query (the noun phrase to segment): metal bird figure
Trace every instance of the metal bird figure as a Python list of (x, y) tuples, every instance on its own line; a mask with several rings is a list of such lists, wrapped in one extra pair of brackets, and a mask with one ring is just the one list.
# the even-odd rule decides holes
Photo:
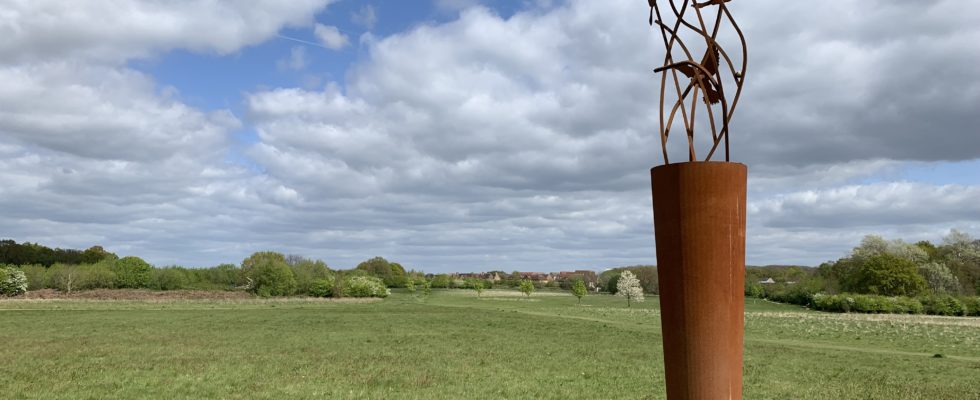
[[(667, 143), (671, 130), (682, 124), (687, 134), (689, 161), (696, 161), (695, 140), (695, 122), (707, 119), (713, 143), (704, 160), (709, 161), (723, 142), (725, 161), (729, 160), (729, 124), (740, 96), (745, 76), (747, 54), (744, 35), (734, 20), (727, 5), (732, 0), (647, 0), (650, 7), (649, 25), (659, 27), (666, 50), (663, 65), (654, 69), (654, 73), (661, 73), (660, 114), (660, 133), (665, 163), (669, 163), (667, 156)], [(724, 24), (731, 26), (737, 34), (741, 54), (727, 52), (722, 43), (717, 41), (720, 28)], [(703, 40), (703, 48), (691, 42), (692, 37)], [(691, 45), (702, 48), (701, 58), (695, 58), (698, 50)], [(663, 22), (664, 17), (672, 20), (667, 23)], [(667, 14), (661, 14), (666, 8)]]
[(732, 0), (708, 0), (701, 3), (696, 3), (695, 1), (695, 7), (699, 9), (705, 7), (712, 5), (720, 5), (728, 2)]

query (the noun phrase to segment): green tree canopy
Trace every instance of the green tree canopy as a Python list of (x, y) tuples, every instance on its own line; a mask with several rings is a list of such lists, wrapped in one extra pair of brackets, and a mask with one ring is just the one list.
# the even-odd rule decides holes
[(853, 278), (845, 290), (858, 293), (864, 293), (894, 296), (915, 296), (924, 292), (927, 286), (926, 282), (918, 273), (916, 265), (910, 261), (891, 254), (878, 254), (866, 258), (858, 265)]
[(118, 288), (145, 288), (149, 287), (152, 277), (153, 267), (141, 258), (133, 256), (127, 256), (109, 264), (109, 268), (116, 274), (115, 285)]
[(295, 293), (297, 284), (294, 274), (281, 253), (271, 252), (257, 252), (242, 261), (242, 272), (251, 283), (249, 290), (263, 297), (274, 296), (285, 296)]
[(581, 303), (581, 299), (586, 295), (587, 291), (586, 284), (585, 286), (584, 280), (580, 279), (576, 279), (571, 287), (571, 291), (573, 295), (577, 298), (579, 303)]
[(519, 288), (522, 293), (524, 293), (528, 298), (531, 295), (535, 288), (533, 283), (529, 280), (525, 279), (520, 281)]

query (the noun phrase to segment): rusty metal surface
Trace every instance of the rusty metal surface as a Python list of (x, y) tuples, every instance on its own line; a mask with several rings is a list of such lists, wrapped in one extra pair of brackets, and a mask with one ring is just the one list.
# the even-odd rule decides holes
[(664, 165), (651, 169), (652, 194), (666, 375), (667, 397), (671, 400), (704, 399), (742, 399), (742, 351), (743, 345), (745, 208), (747, 169), (743, 164), (724, 162), (687, 162)]
[[(680, 117), (687, 138), (688, 148), (688, 161), (698, 161), (695, 146), (695, 124), (697, 109), (703, 109), (707, 116), (712, 137), (712, 145), (704, 161), (710, 161), (720, 144), (724, 143), (725, 161), (729, 161), (729, 132), (730, 122), (740, 97), (747, 65), (747, 50), (744, 35), (732, 16), (727, 5), (731, 0), (709, 0), (698, 2), (694, 0), (648, 0), (650, 11), (649, 23), (659, 28), (666, 51), (663, 65), (653, 71), (661, 74), (660, 111), (660, 135), (665, 165), (670, 163), (667, 152), (667, 142), (676, 120)], [(740, 67), (736, 68), (736, 62), (717, 40), (721, 29), (726, 22), (736, 32), (741, 48)], [(715, 11), (714, 18), (707, 18), (711, 11)], [(735, 93), (729, 98), (732, 85)], [(670, 7), (660, 7), (661, 1)], [(670, 18), (671, 22), (665, 22), (664, 17)]]

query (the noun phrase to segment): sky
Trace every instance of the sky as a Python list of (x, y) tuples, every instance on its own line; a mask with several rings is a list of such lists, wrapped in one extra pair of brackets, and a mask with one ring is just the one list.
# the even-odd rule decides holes
[[(655, 263), (648, 168), (662, 164), (658, 128), (659, 81), (651, 72), (664, 58), (661, 36), (647, 24), (648, 6), (640, 0), (498, 1), (436, 0), (403, 1), (297, 0), (72, 2), (49, 0), (13, 0), (0, 3), (0, 178), (0, 237), (66, 248), (101, 246), (120, 255), (137, 255), (154, 264), (200, 267), (239, 262), (253, 252), (269, 250), (324, 260), (331, 267), (348, 268), (377, 255), (426, 272), (505, 270), (550, 271)], [(953, 228), (980, 237), (980, 1), (839, 0), (819, 3), (765, 0), (728, 2), (748, 41), (748, 73), (731, 134), (731, 160), (748, 165), (747, 264), (817, 264), (844, 256), (865, 235), (938, 242)]]

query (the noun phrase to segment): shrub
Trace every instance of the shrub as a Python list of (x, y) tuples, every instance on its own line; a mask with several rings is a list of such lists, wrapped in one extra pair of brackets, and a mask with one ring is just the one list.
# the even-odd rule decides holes
[(938, 315), (957, 316), (966, 315), (966, 310), (963, 304), (959, 300), (952, 296), (948, 295), (935, 295), (923, 298), (923, 305), (927, 314)]
[(980, 316), (980, 297), (963, 297), (961, 300), (965, 310), (965, 315), (972, 316)]
[(763, 285), (756, 282), (752, 282), (746, 281), (745, 286), (745, 295), (751, 297), (760, 298), (764, 298), (765, 292)]
[(297, 283), (296, 293), (305, 294), (312, 294), (312, 283), (318, 280), (326, 279), (332, 275), (326, 264), (321, 261), (314, 261), (304, 259), (290, 266)]
[(94, 264), (73, 265), (61, 264), (55, 264), (48, 268), (45, 278), (45, 286), (51, 288), (66, 292), (70, 292), (76, 290), (84, 290), (115, 287), (116, 275), (110, 268), (109, 264), (115, 260), (104, 260)]
[(262, 297), (279, 296), (286, 296), (295, 293), (297, 283), (293, 271), (287, 263), (284, 254), (273, 252), (257, 252), (243, 260), (241, 271), (245, 280), (249, 283), (248, 290)]
[(249, 276), (252, 280), (250, 290), (262, 297), (279, 296), (287, 296), (295, 292), (297, 284), (292, 271), (285, 262), (272, 259), (265, 259), (259, 261), (253, 265)]
[(379, 297), (383, 298), (388, 296), (390, 292), (385, 286), (381, 279), (373, 276), (354, 276), (346, 278), (344, 282), (343, 292), (344, 296), (355, 297)]
[(920, 300), (915, 298), (905, 297), (897, 297), (896, 300), (896, 312), (900, 313), (913, 314), (920, 314), (924, 313), (924, 307)]
[(329, 297), (333, 294), (333, 290), (335, 283), (332, 277), (313, 280), (310, 284), (308, 294), (314, 297)]
[(85, 290), (105, 288), (114, 288), (117, 277), (115, 273), (111, 270), (110, 266), (113, 260), (104, 260), (95, 264), (81, 265), (76, 268), (78, 274), (77, 289), (81, 290)]
[(145, 288), (149, 287), (152, 276), (152, 266), (140, 258), (133, 256), (127, 256), (109, 264), (110, 269), (115, 275), (115, 287), (120, 288)]
[(810, 306), (812, 302), (812, 297), (818, 291), (808, 285), (798, 284), (789, 285), (785, 284), (774, 284), (762, 288), (765, 297), (774, 301), (805, 306)]
[(432, 288), (448, 288), (451, 283), (450, 277), (445, 274), (440, 274), (434, 276), (430, 283)]
[(854, 295), (854, 304), (852, 310), (864, 313), (885, 313), (889, 312), (886, 297), (863, 295)]
[(45, 277), (47, 270), (47, 268), (39, 264), (22, 265), (20, 268), (26, 276), (28, 284), (28, 290), (37, 290), (45, 288)]
[(242, 284), (241, 271), (238, 267), (232, 264), (219, 264), (221, 265), (206, 269), (207, 281), (218, 287), (229, 288)]
[(612, 276), (611, 276), (607, 282), (606, 287), (606, 291), (612, 294), (616, 294), (618, 290), (618, 282), (620, 278), (621, 274), (617, 274)]
[(524, 296), (530, 297), (530, 296), (535, 289), (535, 287), (531, 281), (526, 279), (525, 279), (520, 282), (519, 287), (520, 291), (526, 295)]
[(170, 267), (168, 268), (161, 268), (153, 270), (151, 282), (149, 286), (154, 289), (159, 290), (175, 290), (188, 288), (190, 281), (187, 271), (182, 268), (176, 267)]
[(833, 312), (850, 312), (854, 308), (855, 302), (854, 298), (849, 295), (829, 295), (820, 293), (814, 295), (812, 298), (812, 308), (817, 310)]
[(16, 268), (0, 267), (0, 296), (16, 296), (25, 293), (28, 288), (28, 281), (24, 272)]

